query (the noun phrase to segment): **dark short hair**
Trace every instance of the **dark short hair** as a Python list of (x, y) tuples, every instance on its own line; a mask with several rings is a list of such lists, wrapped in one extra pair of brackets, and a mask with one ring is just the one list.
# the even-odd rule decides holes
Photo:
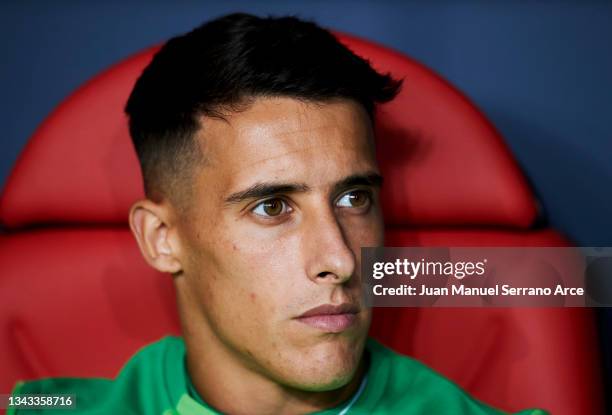
[(235, 110), (242, 104), (258, 97), (289, 97), (312, 102), (322, 102), (337, 99), (349, 99), (359, 102), (373, 119), (376, 104), (390, 101), (398, 92), (402, 82), (374, 70), (367, 61), (359, 57), (339, 42), (331, 33), (315, 24), (294, 17), (262, 18), (247, 14), (235, 13), (207, 22), (187, 34), (170, 39), (156, 54), (138, 79), (127, 102), (125, 111), (129, 117), (130, 132), (142, 169), (146, 195), (154, 200), (171, 194), (178, 181), (187, 180), (189, 167), (199, 160), (204, 160), (193, 137), (200, 127), (200, 116), (222, 116), (223, 111)]

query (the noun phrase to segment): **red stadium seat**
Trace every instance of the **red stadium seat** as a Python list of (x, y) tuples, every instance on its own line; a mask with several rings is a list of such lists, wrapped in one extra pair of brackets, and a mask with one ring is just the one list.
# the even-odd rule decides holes
[[(171, 278), (147, 267), (126, 224), (130, 204), (143, 195), (140, 173), (122, 109), (135, 80), (156, 49), (149, 49), (112, 67), (76, 91), (51, 114), (32, 137), (9, 178), (0, 201), (0, 220), (7, 231), (0, 235), (0, 393), (9, 391), (16, 380), (51, 376), (112, 377), (139, 347), (169, 333), (180, 333)], [(414, 60), (376, 44), (341, 34), (341, 40), (379, 69), (405, 79), (403, 90), (397, 99), (381, 108), (377, 124), (378, 155), (385, 178), (384, 201), (388, 246), (563, 246), (569, 243), (552, 230), (534, 227), (538, 214), (535, 198), (499, 134), (469, 100), (443, 79)], [(372, 334), (396, 350), (414, 356), (459, 383), (478, 398), (509, 411), (539, 406), (559, 415), (602, 413), (602, 394), (594, 319), (590, 309), (453, 309), (395, 308), (375, 310)]]

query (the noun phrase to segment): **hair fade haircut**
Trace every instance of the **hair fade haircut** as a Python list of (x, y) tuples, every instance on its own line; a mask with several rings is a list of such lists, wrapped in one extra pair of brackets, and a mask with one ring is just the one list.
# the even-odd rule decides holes
[(138, 79), (126, 104), (125, 111), (129, 118), (129, 129), (140, 163), (147, 197), (158, 201), (166, 197), (179, 205), (189, 191), (190, 175), (195, 163), (205, 161), (193, 136), (201, 126), (202, 116), (221, 117), (224, 111), (236, 111), (258, 97), (288, 97), (311, 102), (322, 102), (338, 99), (351, 99), (361, 104), (373, 120), (376, 104), (392, 100), (399, 91), (402, 82), (374, 70), (367, 61), (359, 57), (342, 44), (328, 31), (311, 22), (301, 20), (295, 17), (263, 18), (241, 13), (235, 13), (207, 22), (187, 34), (170, 39), (156, 54)]

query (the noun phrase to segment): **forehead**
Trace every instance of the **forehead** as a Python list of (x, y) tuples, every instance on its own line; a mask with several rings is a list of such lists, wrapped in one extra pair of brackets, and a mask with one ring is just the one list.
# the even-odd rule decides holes
[(262, 181), (279, 180), (290, 180), (309, 181), (311, 185), (323, 184), (326, 179), (339, 179), (343, 176), (376, 169), (372, 128), (368, 115), (360, 105), (352, 101), (343, 100), (321, 103), (311, 103), (289, 98), (261, 98), (256, 100), (246, 110), (229, 114), (224, 119), (204, 118), (197, 139), (208, 163), (202, 168), (202, 175), (215, 180), (226, 188)]

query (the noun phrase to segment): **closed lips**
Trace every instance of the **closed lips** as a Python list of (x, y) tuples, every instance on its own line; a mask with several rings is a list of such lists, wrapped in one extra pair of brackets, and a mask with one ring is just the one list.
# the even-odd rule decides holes
[(338, 305), (326, 304), (310, 309), (298, 317), (297, 320), (311, 327), (325, 332), (338, 333), (347, 329), (352, 326), (356, 319), (356, 315), (359, 311), (359, 308), (353, 304), (345, 303)]

